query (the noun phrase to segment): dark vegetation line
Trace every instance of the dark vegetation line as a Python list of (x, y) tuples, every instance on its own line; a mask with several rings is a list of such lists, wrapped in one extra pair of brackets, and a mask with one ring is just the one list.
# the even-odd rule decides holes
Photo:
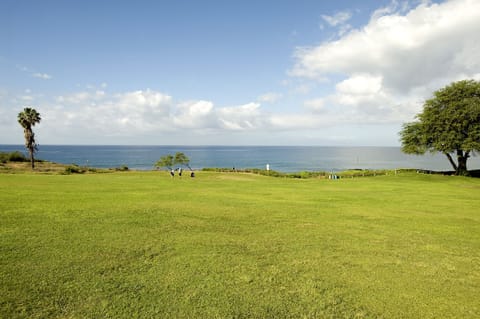
[(0, 152), (0, 163), (2, 163), (4, 164), (8, 162), (25, 162), (29, 161), (25, 156), (24, 154), (18, 151), (7, 153), (9, 152)]
[[(266, 170), (253, 168), (241, 169), (243, 170), (224, 168), (204, 168), (203, 171), (230, 173), (249, 173), (272, 177), (293, 178), (303, 179), (312, 178), (323, 178), (332, 179), (347, 178), (360, 177), (379, 176), (394, 175), (407, 172), (414, 172), (424, 174), (455, 175), (456, 175), (456, 171), (438, 171), (418, 169), (406, 169), (384, 170), (354, 169), (338, 172), (324, 172), (306, 171), (286, 173), (270, 170)], [(470, 170), (470, 177), (480, 177), (480, 170)]]

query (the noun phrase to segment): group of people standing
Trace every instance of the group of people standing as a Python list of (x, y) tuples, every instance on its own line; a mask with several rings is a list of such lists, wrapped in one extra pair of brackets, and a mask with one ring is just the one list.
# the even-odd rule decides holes
[[(176, 169), (171, 169), (170, 174), (172, 178), (175, 177), (175, 173), (177, 170), (179, 177), (182, 177), (183, 169), (180, 167)], [(195, 177), (194, 171), (192, 170), (191, 169), (190, 176), (191, 178)]]

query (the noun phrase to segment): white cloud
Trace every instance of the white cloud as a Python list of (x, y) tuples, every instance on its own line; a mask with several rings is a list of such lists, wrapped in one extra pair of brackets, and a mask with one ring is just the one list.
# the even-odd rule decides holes
[(339, 36), (342, 36), (348, 32), (352, 29), (351, 25), (347, 24), (346, 25), (342, 25), (339, 30), (338, 33)]
[(308, 109), (314, 112), (320, 112), (324, 110), (325, 108), (325, 99), (323, 98), (318, 98), (316, 99), (308, 100), (304, 102), (304, 106)]
[(103, 95), (100, 91), (98, 95), (93, 94), (90, 92), (82, 91), (84, 92), (78, 92), (71, 94), (56, 97), (56, 101), (59, 103), (66, 104), (84, 104), (87, 102), (93, 102), (97, 100), (100, 96), (104, 96)]
[(270, 103), (274, 103), (281, 99), (283, 95), (279, 93), (272, 92), (268, 92), (258, 97), (257, 100), (260, 102)]
[[(321, 15), (322, 18), (329, 26), (334, 27), (338, 27), (338, 35), (341, 36), (345, 34), (350, 30), (352, 29), (352, 26), (346, 22), (350, 20), (353, 14), (349, 11), (343, 11), (337, 13), (332, 16), (326, 15)], [(324, 27), (323, 24), (321, 24), (320, 27), (323, 31)]]
[(304, 83), (303, 83), (293, 88), (291, 92), (294, 94), (298, 94), (303, 95), (308, 94), (312, 89), (312, 85)]
[(336, 88), (338, 92), (343, 93), (359, 95), (363, 95), (374, 94), (379, 92), (382, 86), (382, 76), (374, 76), (367, 74), (357, 74), (337, 84)]
[(45, 80), (49, 80), (53, 78), (52, 76), (46, 73), (36, 72), (36, 71), (31, 69), (28, 67), (21, 65), (16, 65), (16, 68), (22, 72), (28, 73), (33, 77)]
[(222, 128), (230, 130), (246, 130), (251, 129), (262, 128), (263, 121), (259, 103), (248, 103), (248, 104), (237, 106), (220, 108), (218, 111), (218, 119)]
[[(227, 132), (240, 131), (253, 131), (260, 130), (266, 126), (265, 115), (262, 111), (259, 103), (252, 102), (237, 106), (221, 107), (215, 107), (213, 102), (204, 100), (174, 102), (172, 96), (153, 90), (147, 89), (111, 94), (99, 90), (93, 91), (82, 91), (42, 100), (35, 100), (36, 108), (42, 116), (42, 124), (39, 128), (42, 138), (58, 143), (62, 140), (66, 142), (73, 138), (87, 140), (94, 143), (98, 140), (106, 140), (113, 139), (122, 141), (126, 139), (141, 136), (161, 136), (165, 138), (174, 135), (194, 134), (201, 136), (207, 132), (219, 136)], [(0, 99), (0, 115), (8, 114), (7, 118), (14, 118), (15, 114), (7, 105), (7, 97)], [(15, 121), (8, 120), (8, 129), (15, 128)], [(15, 102), (20, 110), (21, 101), (18, 97)], [(16, 134), (19, 143), (22, 134)]]
[(44, 103), (40, 111), (44, 116), (44, 122), (56, 122), (55, 129), (61, 133), (70, 132), (80, 132), (87, 135), (97, 136), (132, 135), (144, 132), (150, 132), (168, 127), (168, 123), (172, 101), (171, 96), (148, 89), (110, 95), (100, 90), (89, 92), (79, 92), (57, 97), (54, 103)]
[(168, 126), (168, 118), (170, 114), (170, 110), (172, 105), (172, 100), (171, 96), (155, 91), (149, 89), (145, 90), (139, 90), (115, 95), (115, 101), (99, 106), (105, 110), (107, 115), (113, 118), (117, 117), (119, 125), (124, 129), (136, 131), (154, 131), (162, 127)]
[(336, 84), (335, 91), (329, 95), (319, 98), (305, 101), (304, 105), (308, 111), (315, 115), (319, 116), (331, 123), (369, 124), (390, 123), (398, 123), (411, 120), (412, 114), (416, 113), (421, 105), (418, 101), (418, 96), (426, 93), (423, 91), (417, 91), (404, 96), (400, 96), (393, 94), (383, 86), (381, 77), (362, 74), (357, 74)]
[(293, 76), (316, 78), (337, 74), (369, 73), (383, 76), (385, 85), (391, 89), (405, 91), (440, 77), (449, 78), (459, 73), (472, 73), (480, 67), (480, 60), (476, 59), (480, 52), (476, 32), (480, 27), (480, 2), (472, 0), (453, 0), (441, 4), (421, 5), (404, 15), (393, 13), (389, 15), (374, 15), (368, 24), (364, 28), (353, 31), (338, 40), (324, 43), (316, 47), (298, 48), (296, 52), (297, 63), (291, 72)]
[[(55, 98), (50, 97), (35, 98), (35, 106), (42, 116), (42, 122), (37, 128), (39, 140), (42, 144), (59, 143), (83, 143), (87, 144), (124, 143), (148, 144), (175, 143), (226, 143), (236, 140), (246, 143), (291, 143), (297, 139), (298, 133), (290, 134), (294, 130), (303, 134), (317, 134), (336, 125), (355, 122), (356, 118), (349, 117), (343, 109), (331, 108), (336, 103), (334, 94), (323, 99), (313, 100), (305, 103), (308, 112), (300, 113), (268, 113), (263, 110), (261, 104), (253, 102), (235, 106), (217, 107), (210, 101), (203, 100), (175, 102), (171, 96), (154, 90), (149, 89), (112, 94), (101, 91), (79, 92)], [(4, 137), (0, 143), (22, 143), (22, 132), (16, 121), (16, 115), (21, 108), (21, 102), (18, 98), (12, 108), (12, 94), (0, 97), (0, 136)], [(321, 135), (323, 140), (329, 137)], [(283, 136), (279, 141), (278, 136)]]
[(52, 76), (48, 74), (44, 73), (40, 73), (36, 72), (38, 73), (33, 73), (31, 74), (33, 77), (42, 79), (47, 80), (52, 79)]
[(212, 102), (208, 101), (201, 100), (199, 101), (189, 101), (181, 103), (176, 106), (176, 113), (174, 116), (173, 123), (176, 127), (183, 128), (192, 128), (196, 129), (205, 128), (212, 128), (216, 127), (216, 122), (214, 114), (214, 106)]
[(281, 130), (287, 130), (310, 129), (319, 128), (330, 125), (327, 118), (316, 116), (309, 114), (274, 114), (269, 117), (269, 122), (272, 129)]
[(347, 11), (341, 11), (343, 12), (339, 12), (332, 16), (325, 15), (321, 15), (322, 19), (327, 22), (330, 26), (336, 26), (344, 24), (349, 20), (350, 20), (352, 16), (351, 12)]
[[(393, 2), (390, 6), (375, 11), (367, 25), (360, 29), (353, 30), (338, 39), (325, 42), (317, 46), (297, 48), (295, 53), (296, 63), (290, 72), (292, 76), (310, 80), (329, 79), (336, 84), (334, 93), (316, 100), (307, 101), (303, 104), (312, 111), (331, 109), (341, 110), (340, 118), (351, 117), (359, 121), (376, 122), (400, 122), (411, 119), (421, 106), (419, 102), (430, 96), (431, 92), (453, 81), (466, 78), (474, 78), (480, 68), (480, 47), (477, 30), (480, 30), (480, 1), (472, 0), (451, 0), (440, 4), (435, 4), (425, 1), (413, 9), (408, 6), (408, 2)], [(342, 19), (331, 18), (331, 26)], [(320, 108), (318, 101), (322, 101)]]
[[(386, 6), (378, 9), (374, 11), (371, 17), (374, 20), (378, 19), (383, 16), (399, 13), (405, 14), (406, 13), (411, 9), (410, 2), (408, 1), (402, 1), (400, 2), (396, 0), (393, 0)], [(420, 5), (426, 5), (430, 4), (430, 0), (420, 0)]]
[[(160, 110), (164, 110), (164, 105), (169, 105), (172, 99), (171, 96), (158, 92), (149, 89), (145, 90), (139, 90), (115, 95), (118, 99), (118, 103), (121, 108), (129, 109), (133, 107), (145, 110), (148, 109), (156, 112)], [(96, 94), (99, 94), (103, 96), (104, 92), (102, 91), (96, 91)]]

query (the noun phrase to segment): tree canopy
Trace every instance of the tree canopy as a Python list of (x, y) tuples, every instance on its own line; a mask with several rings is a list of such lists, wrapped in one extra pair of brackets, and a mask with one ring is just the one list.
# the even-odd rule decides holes
[(160, 157), (160, 160), (155, 163), (155, 167), (159, 168), (164, 167), (166, 167), (171, 170), (172, 168), (173, 170), (174, 161), (174, 157), (171, 155), (170, 154)]
[(457, 175), (467, 174), (467, 161), (473, 152), (480, 150), (480, 82), (472, 80), (462, 80), (451, 84), (435, 92), (433, 98), (426, 100), (424, 104), (423, 111), (416, 116), (416, 121), (404, 124), (401, 133), (402, 151), (408, 154), (423, 154), (427, 152), (439, 152), (445, 154)]
[(177, 152), (175, 155), (174, 160), (174, 164), (178, 164), (187, 166), (191, 171), (191, 167), (189, 165), (190, 160), (185, 154), (181, 152)]
[(184, 165), (188, 167), (191, 171), (191, 167), (189, 165), (190, 160), (185, 154), (181, 152), (177, 152), (174, 156), (169, 154), (166, 155), (161, 157), (160, 160), (155, 163), (155, 167), (159, 168), (164, 167), (168, 168), (168, 169), (172, 170), (175, 165)]
[(32, 128), (36, 123), (40, 123), (41, 119), (40, 115), (34, 108), (26, 107), (23, 111), (18, 114), (18, 121), (20, 125), (24, 128), (25, 146), (30, 154), (31, 167), (34, 169), (35, 165), (34, 153), (38, 150), (38, 146), (35, 139), (35, 135)]

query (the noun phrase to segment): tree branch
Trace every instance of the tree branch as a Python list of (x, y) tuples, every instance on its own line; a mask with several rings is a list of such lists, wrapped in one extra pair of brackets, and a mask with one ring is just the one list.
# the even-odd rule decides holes
[(452, 157), (449, 153), (445, 152), (444, 154), (446, 155), (450, 163), (454, 169), (456, 172), (458, 168), (458, 167), (456, 163), (454, 161)]

